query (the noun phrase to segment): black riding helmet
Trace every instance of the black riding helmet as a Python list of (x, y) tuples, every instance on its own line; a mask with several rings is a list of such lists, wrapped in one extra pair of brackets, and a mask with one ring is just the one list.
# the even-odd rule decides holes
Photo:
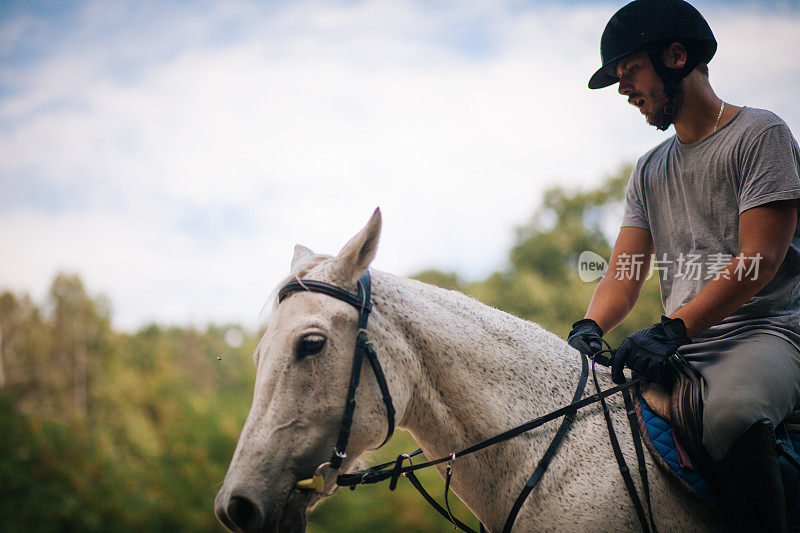
[[(664, 82), (667, 99), (666, 113), (670, 114), (670, 106), (679, 82), (692, 71), (699, 62), (708, 63), (716, 52), (717, 42), (708, 24), (699, 11), (683, 0), (635, 0), (617, 11), (608, 22), (601, 38), (601, 57), (602, 65), (591, 78), (588, 85), (591, 90), (606, 87), (619, 81), (616, 72), (617, 62), (625, 56), (642, 49), (646, 49), (656, 72)], [(678, 41), (687, 47), (688, 58), (686, 66), (681, 69), (672, 69), (664, 66), (660, 53), (664, 45)]]

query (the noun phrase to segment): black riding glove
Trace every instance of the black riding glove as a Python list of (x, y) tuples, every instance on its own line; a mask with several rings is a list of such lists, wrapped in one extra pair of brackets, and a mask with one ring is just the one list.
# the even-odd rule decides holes
[(572, 329), (566, 341), (574, 348), (580, 352), (590, 357), (602, 349), (602, 330), (594, 320), (586, 318), (576, 322), (572, 325)]
[(686, 326), (682, 319), (662, 316), (661, 321), (647, 328), (633, 333), (624, 340), (617, 350), (612, 363), (612, 379), (615, 383), (620, 384), (626, 382), (622, 369), (626, 366), (643, 377), (645, 382), (651, 382), (662, 377), (666, 360), (671, 356), (682, 346), (692, 342), (687, 336)]

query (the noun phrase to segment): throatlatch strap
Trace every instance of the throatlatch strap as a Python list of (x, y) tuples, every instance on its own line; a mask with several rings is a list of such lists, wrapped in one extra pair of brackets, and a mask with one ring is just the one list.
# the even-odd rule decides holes
[(371, 309), (371, 278), (367, 270), (361, 277), (359, 281), (359, 292), (358, 296), (364, 301), (369, 302), (370, 306), (360, 313), (359, 322), (359, 335), (363, 335), (364, 339), (364, 351), (375, 376), (382, 395), (382, 400), (386, 409), (387, 423), (387, 432), (383, 441), (376, 449), (381, 447), (388, 442), (394, 432), (395, 426), (395, 411), (388, 385), (376, 352), (366, 336), (366, 330), (369, 313)]
[(395, 426), (395, 411), (387, 383), (376, 353), (371, 344), (368, 341), (365, 348), (366, 355), (376, 377), (382, 396), (382, 400), (386, 409), (388, 426), (386, 435), (383, 441), (378, 447), (379, 448), (386, 444), (393, 434)]

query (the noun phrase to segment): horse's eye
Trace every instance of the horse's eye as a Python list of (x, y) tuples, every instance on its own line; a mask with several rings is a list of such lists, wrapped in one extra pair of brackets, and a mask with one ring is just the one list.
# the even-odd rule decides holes
[(301, 359), (305, 357), (320, 354), (324, 348), (326, 343), (326, 338), (319, 334), (309, 334), (302, 337), (297, 344), (296, 353), (297, 358)]

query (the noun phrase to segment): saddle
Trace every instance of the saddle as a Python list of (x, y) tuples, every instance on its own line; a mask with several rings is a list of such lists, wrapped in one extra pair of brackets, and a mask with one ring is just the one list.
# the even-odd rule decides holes
[(640, 388), (641, 396), (653, 412), (670, 425), (673, 429), (682, 466), (705, 473), (709, 472), (711, 459), (702, 445), (703, 425), (703, 406), (700, 374), (690, 365), (679, 359), (671, 359), (669, 373), (670, 378), (661, 383), (642, 384)]
[[(640, 431), (646, 446), (658, 464), (691, 493), (712, 504), (718, 501), (709, 477), (711, 460), (702, 445), (703, 407), (701, 388), (701, 378), (698, 372), (682, 360), (671, 360), (670, 374), (673, 379), (665, 383), (641, 384), (635, 398), (635, 407)], [(800, 410), (795, 410), (776, 430), (781, 461), (797, 461), (800, 450)], [(800, 527), (800, 494), (789, 508), (791, 527)]]

